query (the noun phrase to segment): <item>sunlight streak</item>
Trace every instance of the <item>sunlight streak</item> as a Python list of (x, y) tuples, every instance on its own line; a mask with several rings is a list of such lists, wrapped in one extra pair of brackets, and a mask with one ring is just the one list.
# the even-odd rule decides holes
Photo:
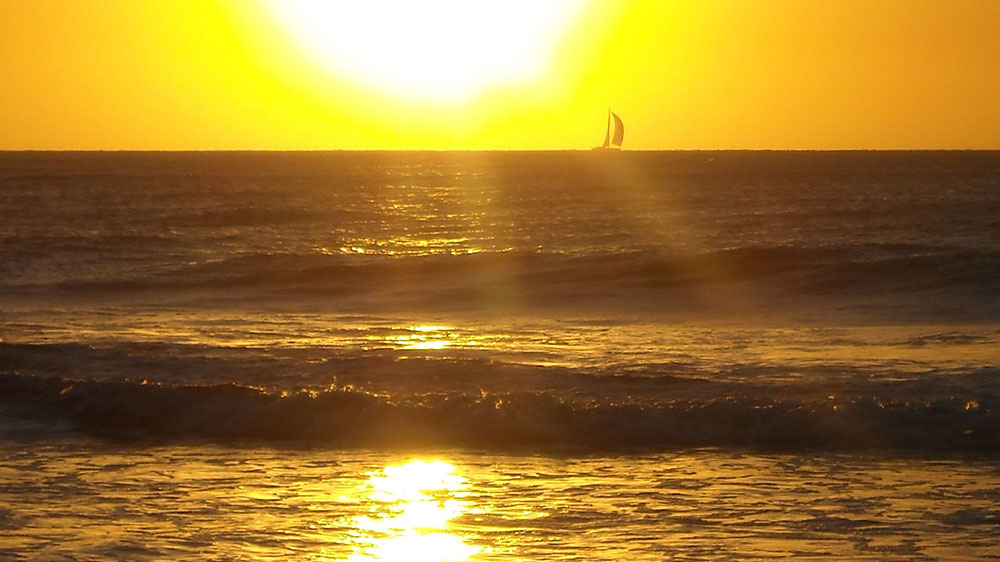
[(464, 537), (449, 531), (449, 522), (468, 512), (469, 502), (462, 499), (468, 495), (466, 479), (456, 473), (456, 467), (440, 460), (430, 462), (415, 460), (403, 465), (389, 466), (372, 476), (362, 488), (368, 499), (379, 507), (372, 509), (372, 514), (355, 518), (353, 527), (365, 534), (358, 539), (355, 552), (348, 560), (413, 561), (443, 562), (465, 560), (483, 550), (479, 547), (467, 543)]
[(384, 342), (400, 349), (409, 350), (441, 350), (454, 347), (469, 348), (481, 346), (482, 342), (478, 339), (458, 330), (454, 326), (434, 325), (418, 325), (397, 329), (406, 331), (400, 335), (371, 336), (371, 340)]

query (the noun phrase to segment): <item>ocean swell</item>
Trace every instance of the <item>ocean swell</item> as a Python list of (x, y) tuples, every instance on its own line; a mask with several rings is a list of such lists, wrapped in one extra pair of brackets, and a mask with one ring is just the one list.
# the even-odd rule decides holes
[(261, 293), (293, 289), (309, 294), (353, 294), (404, 285), (422, 289), (476, 287), (484, 284), (517, 282), (538, 293), (612, 295), (635, 289), (658, 290), (766, 282), (773, 291), (801, 295), (851, 292), (877, 295), (947, 290), (956, 294), (996, 295), (999, 287), (993, 280), (1000, 276), (1000, 252), (948, 248), (864, 245), (843, 247), (748, 247), (692, 253), (672, 253), (651, 249), (621, 249), (606, 252), (574, 253), (515, 251), (409, 256), (272, 252), (245, 254), (148, 271), (134, 270), (112, 278), (82, 277), (59, 280), (52, 284), (10, 283), (9, 289), (81, 294), (164, 291), (183, 295), (184, 291), (228, 291), (234, 288)]
[(581, 450), (604, 451), (701, 447), (743, 447), (773, 450), (854, 450), (1000, 453), (1000, 418), (997, 400), (950, 397), (924, 401), (897, 400), (862, 397), (828, 400), (794, 398), (771, 399), (736, 395), (704, 400), (670, 400), (648, 403), (565, 400), (551, 393), (523, 392), (466, 394), (444, 393), (415, 397), (378, 395), (347, 387), (315, 392), (279, 392), (232, 384), (191, 386), (125, 381), (83, 381), (64, 378), (8, 374), (0, 376), (0, 412), (8, 419), (46, 421), (46, 427), (65, 426), (81, 434), (114, 440), (251, 442), (282, 446), (455, 447), (496, 450)]

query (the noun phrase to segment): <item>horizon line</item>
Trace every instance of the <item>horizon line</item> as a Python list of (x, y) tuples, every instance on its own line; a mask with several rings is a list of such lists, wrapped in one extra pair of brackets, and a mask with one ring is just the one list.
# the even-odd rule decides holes
[[(340, 152), (363, 153), (436, 152), (443, 153), (466, 152), (488, 153), (503, 152), (517, 153), (534, 152), (593, 152), (588, 148), (501, 149), (467, 149), (455, 148), (441, 149), (429, 148), (425, 149), (417, 148), (385, 149), (372, 148), (354, 149), (317, 148), (313, 149), (239, 148), (230, 149), (226, 148), (157, 149), (153, 148), (106, 148), (52, 149), (40, 148), (12, 149), (0, 148), (0, 153), (188, 153), (285, 153), (327, 153)], [(637, 153), (672, 152), (866, 152), (1000, 152), (1000, 147), (995, 148), (698, 148), (688, 149), (680, 148), (658, 149), (624, 149), (614, 152)]]

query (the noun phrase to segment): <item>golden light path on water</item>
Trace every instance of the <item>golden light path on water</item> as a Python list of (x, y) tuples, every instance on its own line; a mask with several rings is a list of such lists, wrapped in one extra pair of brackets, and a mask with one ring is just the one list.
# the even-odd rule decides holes
[(986, 559), (997, 550), (989, 528), (1000, 497), (1000, 478), (991, 459), (897, 457), (816, 452), (803, 454), (759, 453), (705, 449), (635, 455), (557, 456), (445, 451), (416, 456), (359, 449), (242, 448), (190, 445), (111, 449), (106, 444), (69, 443), (38, 447), (0, 442), (0, 473), (8, 479), (0, 489), (0, 508), (6, 516), (0, 538), (0, 552), (25, 553), (30, 560), (164, 560), (331, 561), (616, 560), (841, 560)]
[(467, 480), (456, 472), (456, 466), (440, 460), (431, 461), (415, 460), (405, 464), (388, 466), (381, 471), (374, 473), (360, 489), (365, 501), (371, 504), (370, 514), (354, 518), (353, 525), (357, 532), (353, 546), (355, 551), (347, 560), (414, 561), (440, 562), (465, 560), (481, 552), (482, 548), (470, 544), (450, 526), (450, 522), (468, 511), (472, 504), (465, 499), (469, 495)]
[(382, 340), (397, 345), (403, 349), (422, 350), (439, 350), (454, 346), (462, 346), (473, 347), (477, 346), (477, 339), (456, 333), (455, 328), (451, 326), (437, 325), (420, 325), (407, 328), (407, 334), (381, 337), (373, 337), (374, 340)]

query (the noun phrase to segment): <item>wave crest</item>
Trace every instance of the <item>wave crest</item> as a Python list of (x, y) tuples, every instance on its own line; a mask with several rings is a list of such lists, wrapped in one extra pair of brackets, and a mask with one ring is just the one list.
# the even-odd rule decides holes
[(730, 396), (716, 399), (667, 401), (652, 403), (608, 402), (574, 402), (549, 393), (520, 392), (467, 394), (446, 393), (414, 398), (376, 395), (351, 388), (333, 388), (318, 392), (275, 392), (232, 384), (204, 386), (177, 386), (128, 381), (78, 381), (62, 378), (0, 375), (0, 402), (7, 417), (65, 423), (81, 434), (119, 440), (206, 440), (226, 443), (251, 442), (285, 445), (393, 447), (460, 447), (503, 450), (613, 450), (730, 446), (785, 450), (887, 450), (1000, 452), (1000, 416), (997, 401), (987, 397), (975, 400), (948, 398), (922, 402), (868, 398), (828, 401)]

